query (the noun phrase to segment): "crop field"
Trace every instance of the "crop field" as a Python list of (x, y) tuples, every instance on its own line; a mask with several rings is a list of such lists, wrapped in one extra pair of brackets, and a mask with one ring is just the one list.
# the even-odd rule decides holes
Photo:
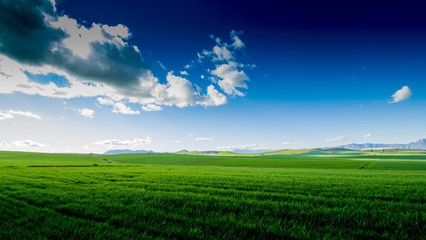
[(214, 156), (175, 154), (158, 154), (86, 155), (0, 152), (0, 239), (424, 239), (426, 220), (426, 176), (424, 152), (398, 154), (382, 153), (375, 156), (364, 153), (344, 156), (337, 154), (314, 156), (273, 155), (267, 156)]

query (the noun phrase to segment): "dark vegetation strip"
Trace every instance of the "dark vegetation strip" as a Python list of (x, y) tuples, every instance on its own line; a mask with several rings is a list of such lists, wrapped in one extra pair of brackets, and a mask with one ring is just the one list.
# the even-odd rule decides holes
[(360, 170), (367, 166), (369, 163), (368, 161), (367, 163), (360, 167), (358, 170)]
[(99, 155), (97, 155), (95, 156), (102, 160), (106, 162), (107, 163), (111, 163), (111, 161), (110, 161), (107, 159), (106, 159)]

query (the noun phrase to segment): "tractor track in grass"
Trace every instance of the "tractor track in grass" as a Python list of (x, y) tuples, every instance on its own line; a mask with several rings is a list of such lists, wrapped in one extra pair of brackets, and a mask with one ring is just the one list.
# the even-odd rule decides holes
[(109, 164), (113, 163), (107, 159), (104, 158), (99, 155), (96, 155), (96, 157), (104, 161)]
[(369, 164), (371, 162), (367, 162), (365, 165), (361, 166), (358, 170), (361, 170)]

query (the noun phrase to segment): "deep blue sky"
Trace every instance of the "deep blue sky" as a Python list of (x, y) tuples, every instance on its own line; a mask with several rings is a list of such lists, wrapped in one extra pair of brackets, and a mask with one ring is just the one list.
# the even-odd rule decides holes
[[(159, 60), (170, 69), (180, 69), (183, 64), (195, 58), (195, 52), (200, 51), (211, 43), (210, 33), (224, 38), (231, 30), (244, 31), (242, 37), (247, 47), (245, 51), (248, 62), (252, 62), (258, 66), (255, 72), (251, 72), (251, 79), (257, 79), (249, 84), (257, 91), (249, 91), (247, 97), (252, 98), (268, 98), (277, 100), (364, 99), (376, 99), (379, 93), (386, 95), (398, 88), (401, 83), (417, 88), (425, 89), (426, 61), (426, 11), (418, 1), (272, 1), (124, 1), (117, 4), (107, 4), (103, 1), (64, 1), (58, 2), (58, 9), (79, 20), (89, 22), (99, 22), (112, 25), (121, 23), (129, 27), (133, 35), (131, 42), (139, 46), (146, 60)], [(369, 88), (373, 81), (381, 89)], [(416, 90), (416, 97), (423, 93)], [(344, 88), (352, 88), (346, 92)]]
[[(44, 117), (39, 127), (44, 130), (52, 123), (63, 136), (43, 139), (37, 131), (29, 135), (21, 134), (19, 139), (11, 133), (0, 140), (12, 145), (13, 140), (33, 139), (44, 143), (48, 147), (37, 149), (43, 151), (65, 151), (69, 148), (55, 146), (54, 142), (67, 142), (80, 151), (99, 151), (104, 150), (93, 142), (109, 139), (122, 140), (151, 137), (154, 142), (135, 147), (164, 151), (175, 151), (183, 148), (201, 150), (244, 146), (248, 148), (306, 148), (338, 145), (355, 142), (378, 142), (389, 143), (414, 141), (426, 135), (426, 65), (426, 11), (420, 1), (197, 1), (193, 0), (175, 1), (107, 1), (57, 0), (57, 16), (66, 15), (89, 28), (94, 23), (112, 26), (123, 24), (133, 33), (127, 43), (138, 47), (144, 62), (161, 83), (165, 84), (167, 75), (171, 70), (176, 74), (184, 70), (190, 73), (185, 78), (200, 87), (204, 95), (209, 84), (207, 68), (212, 70), (219, 64), (213, 61), (187, 69), (183, 67), (197, 59), (197, 54), (205, 49), (210, 51), (215, 44), (210, 35), (221, 38), (223, 42), (231, 43), (230, 32), (237, 31), (245, 46), (233, 54), (242, 64), (255, 64), (254, 68), (243, 68), (249, 79), (247, 89), (240, 89), (246, 96), (226, 95), (229, 103), (219, 106), (187, 106), (183, 108), (161, 105), (163, 110), (130, 115), (112, 113), (108, 107), (100, 106), (94, 96), (65, 99), (67, 109), (63, 109), (64, 99), (17, 93), (0, 95), (3, 106), (0, 112), (12, 109), (32, 112)], [(393, 94), (405, 86), (409, 87), (411, 94), (391, 104)], [(83, 118), (77, 114), (83, 108), (95, 110), (94, 118)], [(56, 75), (41, 75), (32, 81), (51, 82)], [(5, 120), (0, 123), (0, 127), (12, 129), (13, 121)], [(126, 102), (133, 110), (140, 109), (140, 105)], [(55, 117), (63, 119), (64, 123), (52, 122)], [(88, 139), (79, 146), (78, 139), (83, 137)], [(67, 128), (75, 129), (75, 133), (62, 130)], [(215, 85), (221, 94), (226, 91)], [(114, 148), (133, 147), (121, 145)], [(194, 141), (203, 137), (205, 141)], [(161, 68), (159, 61), (167, 68)]]

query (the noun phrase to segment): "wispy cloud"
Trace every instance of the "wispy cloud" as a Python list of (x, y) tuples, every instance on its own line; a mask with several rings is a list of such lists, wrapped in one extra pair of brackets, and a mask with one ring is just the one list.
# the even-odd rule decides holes
[(35, 147), (33, 148), (40, 147), (44, 147), (47, 145), (39, 143), (32, 140), (18, 140), (20, 141), (15, 141), (11, 142), (14, 143), (12, 144), (18, 147)]
[(93, 143), (97, 145), (102, 145), (108, 147), (128, 146), (140, 146), (138, 145), (148, 144), (153, 142), (153, 139), (150, 137), (146, 137), (145, 139), (137, 138), (129, 140), (125, 140), (111, 139), (104, 140)]
[(363, 136), (364, 139), (368, 139), (369, 138), (373, 136), (371, 135), (373, 134), (369, 133), (364, 135)]
[(16, 117), (14, 116), (22, 116), (30, 118), (38, 119), (39, 120), (43, 118), (39, 115), (33, 113), (29, 111), (22, 111), (8, 110), (6, 111), (0, 111), (0, 120), (12, 119)]
[(280, 144), (282, 145), (293, 145), (297, 143), (295, 142), (291, 142), (285, 141)]
[(200, 138), (196, 138), (195, 141), (200, 142), (209, 141), (213, 141), (214, 139), (213, 138), (203, 137), (198, 137)]
[(325, 139), (325, 142), (339, 142), (349, 140), (345, 137), (343, 136), (339, 136), (334, 138), (329, 139)]
[(409, 99), (413, 94), (411, 90), (408, 86), (403, 86), (400, 90), (396, 91), (392, 96), (392, 98), (393, 100), (388, 103), (395, 103), (403, 101)]

